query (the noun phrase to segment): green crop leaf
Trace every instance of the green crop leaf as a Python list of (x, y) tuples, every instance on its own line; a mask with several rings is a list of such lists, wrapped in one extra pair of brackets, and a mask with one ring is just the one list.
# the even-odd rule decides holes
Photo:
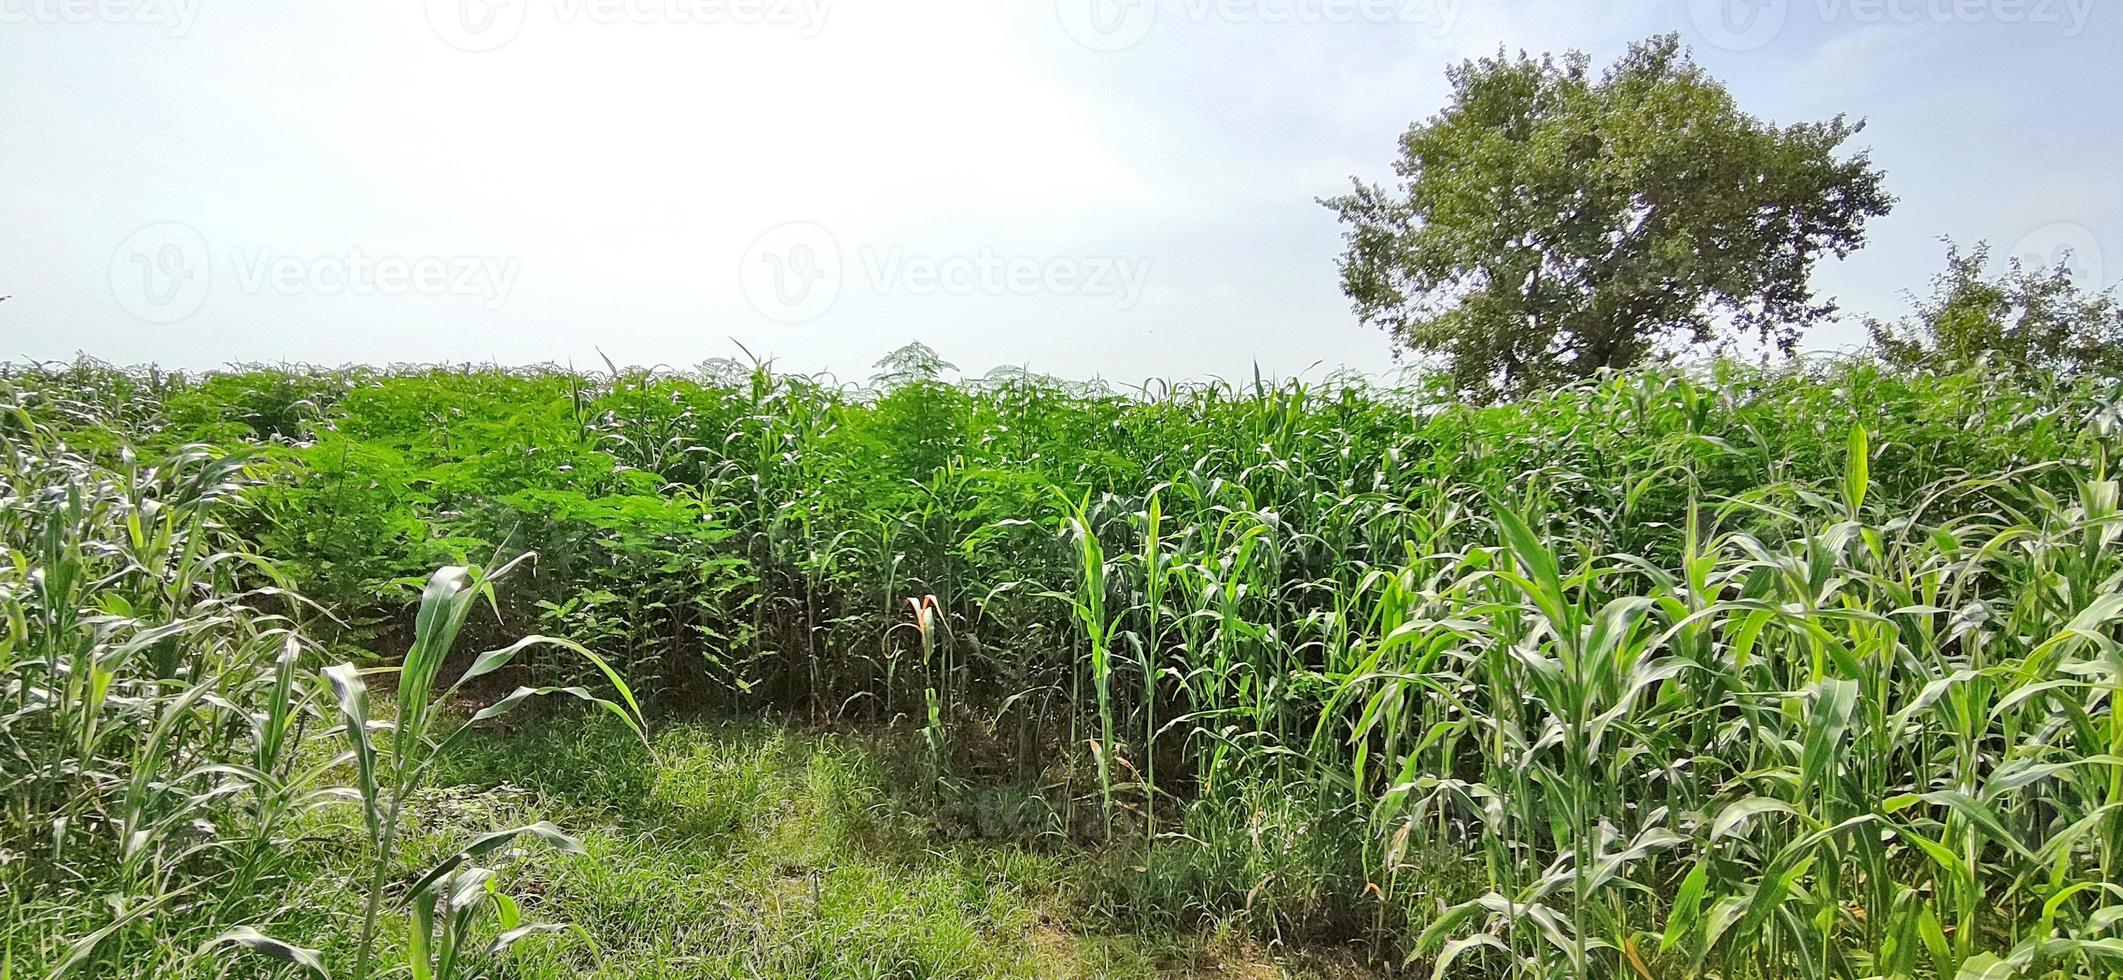
[(241, 926), (227, 931), (206, 943), (202, 948), (203, 953), (218, 947), (234, 946), (264, 956), (300, 966), (320, 977), (329, 977), (318, 951), (300, 947), (275, 939), (247, 926)]

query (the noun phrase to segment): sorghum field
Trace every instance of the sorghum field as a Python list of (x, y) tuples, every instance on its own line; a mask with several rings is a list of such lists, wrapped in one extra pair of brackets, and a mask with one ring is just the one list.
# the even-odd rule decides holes
[(1918, 375), (1859, 362), (1629, 373), (1485, 408), (1357, 380), (1099, 387), (1010, 372), (947, 384), (934, 353), (908, 347), (860, 387), (723, 362), (690, 371), (244, 368), (199, 376), (80, 363), (8, 368), (0, 384), (0, 895), (0, 977), (917, 977), (946, 976), (2079, 977), (2123, 968), (2123, 750), (2118, 387), (1988, 371)]

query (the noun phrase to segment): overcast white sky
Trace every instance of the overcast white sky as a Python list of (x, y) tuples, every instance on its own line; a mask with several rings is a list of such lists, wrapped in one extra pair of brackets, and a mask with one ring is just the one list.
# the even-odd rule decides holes
[(1811, 348), (1854, 344), (1857, 314), (1893, 311), (1943, 263), (1939, 235), (2040, 254), (2075, 245), (2086, 276), (2122, 277), (2123, 5), (2109, 0), (544, 0), (289, 3), (284, 0), (0, 0), (0, 296), (0, 358), (96, 357), (199, 368), (246, 360), (566, 362), (688, 365), (747, 346), (789, 369), (863, 377), (881, 353), (918, 337), (973, 374), (1007, 363), (1074, 377), (1192, 377), (1390, 368), (1386, 338), (1354, 320), (1336, 282), (1339, 227), (1314, 198), (1342, 192), (1350, 175), (1387, 180), (1398, 134), (1441, 107), (1446, 65), (1498, 49), (1584, 49), (1602, 64), (1645, 35), (1677, 30), (1750, 111), (1782, 123), (1852, 114), (1901, 203), (1853, 260), (1825, 265), (1817, 281), (1850, 315), (1809, 338)]

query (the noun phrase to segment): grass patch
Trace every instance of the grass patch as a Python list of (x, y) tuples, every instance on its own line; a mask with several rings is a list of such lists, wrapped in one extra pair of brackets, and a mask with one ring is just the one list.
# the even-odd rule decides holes
[(765, 721), (686, 722), (659, 726), (649, 753), (614, 721), (561, 715), (509, 732), (484, 733), (442, 759), (436, 785), (415, 807), (405, 863), (417, 866), (443, 855), (483, 828), (546, 818), (580, 835), (588, 857), (538, 854), (514, 866), (510, 883), (530, 918), (569, 923), (579, 931), (526, 940), (511, 953), (499, 975), (515, 978), (844, 977), (1096, 977), (1348, 975), (1352, 965), (1309, 955), (1285, 963), (1232, 928), (1191, 922), (1133, 923), (1141, 932), (1121, 934), (1092, 901), (1117, 875), (1110, 860), (1064, 845), (951, 839), (952, 806), (914, 806), (906, 770), (887, 743), (847, 735), (802, 733)]

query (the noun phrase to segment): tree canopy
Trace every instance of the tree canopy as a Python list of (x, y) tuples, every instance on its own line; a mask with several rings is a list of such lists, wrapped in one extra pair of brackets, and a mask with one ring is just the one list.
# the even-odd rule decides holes
[(2123, 377), (2123, 310), (2113, 293), (2080, 288), (2066, 264), (2030, 267), (2014, 256), (2001, 276), (1985, 276), (1990, 247), (1980, 242), (1967, 254), (1948, 242), (1947, 268), (1933, 279), (1932, 295), (1915, 299), (1913, 313), (1894, 323), (1871, 318), (1866, 323), (1880, 357), (1898, 367), (1947, 369), (1985, 357), (2000, 367), (2037, 369), (2069, 376), (2087, 374)]
[(1401, 140), (1397, 190), (1356, 181), (1351, 194), (1326, 200), (1347, 227), (1340, 279), (1358, 314), (1419, 354), (1442, 357), (1463, 392), (1487, 398), (1628, 366), (1663, 353), (1751, 336), (1788, 351), (1803, 328), (1835, 310), (1811, 289), (1811, 271), (1822, 253), (1845, 256), (1863, 244), (1866, 220), (1886, 214), (1893, 203), (1867, 153), (1838, 153), (1863, 125), (1843, 118), (1778, 127), (1740, 111), (1728, 90), (1693, 61), (1674, 34), (1640, 42), (1596, 80), (1584, 53), (1473, 59), (1447, 71), (1454, 93), (1446, 110), (1410, 128)]

